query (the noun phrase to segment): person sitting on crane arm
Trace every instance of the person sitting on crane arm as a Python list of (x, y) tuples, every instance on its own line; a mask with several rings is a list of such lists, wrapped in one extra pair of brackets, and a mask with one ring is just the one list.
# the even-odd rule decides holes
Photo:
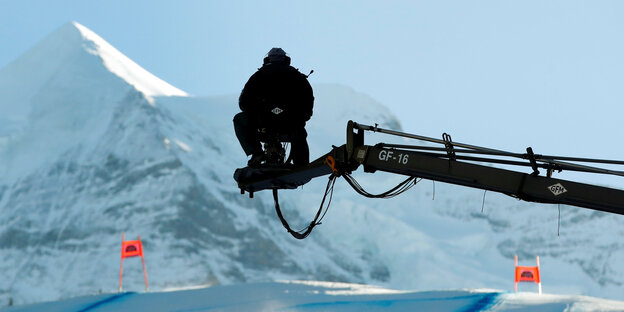
[(260, 133), (276, 133), (287, 135), (291, 144), (291, 155), (294, 166), (309, 164), (309, 149), (306, 139), (307, 135), (305, 124), (312, 117), (314, 97), (312, 88), (306, 76), (290, 65), (291, 59), (282, 48), (272, 48), (263, 61), (263, 66), (250, 77), (243, 89), (239, 98), (239, 105), (241, 112), (235, 115), (233, 121), (236, 135), (245, 153), (252, 156), (248, 163), (249, 167), (256, 167), (265, 162), (266, 158), (261, 146), (261, 141)]

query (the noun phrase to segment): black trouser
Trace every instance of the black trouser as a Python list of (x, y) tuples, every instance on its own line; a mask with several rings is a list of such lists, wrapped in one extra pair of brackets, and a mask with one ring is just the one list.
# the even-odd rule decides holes
[[(236, 135), (246, 155), (251, 155), (263, 152), (258, 133), (259, 124), (254, 118), (250, 118), (250, 114), (242, 112), (234, 116), (233, 122)], [(273, 128), (279, 133), (288, 135), (291, 146), (291, 154), (294, 165), (304, 165), (309, 163), (309, 148), (307, 142), (307, 133), (304, 127), (305, 123), (302, 123), (303, 126), (287, 125), (281, 125)]]

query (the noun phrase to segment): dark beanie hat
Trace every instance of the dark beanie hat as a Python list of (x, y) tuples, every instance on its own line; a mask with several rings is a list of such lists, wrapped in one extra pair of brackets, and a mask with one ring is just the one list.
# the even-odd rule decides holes
[(273, 63), (285, 63), (290, 64), (290, 57), (287, 56), (285, 51), (282, 49), (277, 47), (273, 47), (267, 54), (267, 57), (265, 57), (264, 62), (264, 64)]

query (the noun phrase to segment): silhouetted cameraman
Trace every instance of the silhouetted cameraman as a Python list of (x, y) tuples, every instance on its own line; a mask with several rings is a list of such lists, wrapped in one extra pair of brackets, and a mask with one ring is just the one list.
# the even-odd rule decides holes
[(281, 48), (272, 48), (264, 59), (263, 66), (249, 78), (239, 98), (239, 106), (242, 112), (235, 115), (233, 122), (237, 137), (245, 153), (252, 156), (247, 165), (253, 167), (262, 164), (266, 159), (260, 143), (260, 131), (266, 133), (286, 135), (291, 143), (291, 153), (293, 164), (298, 166), (309, 163), (309, 150), (306, 138), (305, 124), (313, 114), (313, 106), (314, 98), (312, 88), (308, 81), (306, 76), (290, 65), (291, 60)]

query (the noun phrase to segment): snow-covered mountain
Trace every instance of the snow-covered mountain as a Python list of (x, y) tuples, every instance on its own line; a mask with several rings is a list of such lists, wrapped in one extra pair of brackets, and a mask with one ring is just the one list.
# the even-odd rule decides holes
[[(305, 241), (296, 241), (287, 234), (276, 217), (270, 194), (257, 193), (253, 200), (239, 194), (231, 173), (247, 161), (234, 135), (231, 120), (237, 109), (237, 94), (218, 97), (191, 97), (141, 68), (93, 32), (78, 23), (69, 23), (60, 28), (0, 72), (0, 305), (11, 298), (16, 305), (118, 289), (121, 234), (130, 240), (140, 234), (144, 245), (150, 289), (197, 285), (229, 284), (284, 279), (306, 279), (368, 283), (403, 289), (510, 288), (513, 284), (513, 253), (520, 254), (521, 265), (531, 265), (535, 255), (540, 255), (544, 291), (574, 293), (622, 299), (624, 278), (622, 238), (623, 217), (564, 206), (561, 210), (561, 236), (557, 236), (557, 207), (524, 203), (489, 192), (481, 214), (482, 192), (435, 183), (435, 201), (431, 181), (423, 181), (408, 193), (392, 200), (370, 200), (358, 196), (345, 183), (337, 182), (332, 206), (322, 225)], [(399, 121), (385, 107), (365, 95), (340, 85), (315, 85), (315, 113), (308, 125), (311, 156), (320, 156), (343, 142), (348, 119), (400, 130)], [(279, 193), (286, 216), (295, 226), (305, 226), (317, 210), (327, 180), (320, 178), (299, 189)], [(142, 290), (143, 276), (137, 259), (124, 260), (124, 289)], [(396, 176), (364, 173), (354, 175), (363, 185), (381, 191), (402, 179)], [(367, 143), (386, 139), (367, 136)]]

